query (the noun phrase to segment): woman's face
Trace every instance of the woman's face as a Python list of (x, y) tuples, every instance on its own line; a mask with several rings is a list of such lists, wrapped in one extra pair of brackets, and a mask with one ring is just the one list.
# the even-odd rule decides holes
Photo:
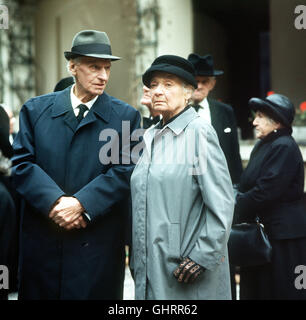
[(150, 85), (150, 91), (152, 102), (152, 106), (153, 110), (162, 114), (164, 123), (183, 110), (186, 106), (191, 96), (191, 91), (184, 88), (182, 80), (176, 76), (168, 73), (160, 72), (156, 72), (153, 76)]
[(254, 118), (253, 125), (255, 126), (256, 132), (256, 138), (262, 139), (268, 135), (270, 133), (275, 130), (280, 128), (280, 123), (276, 122), (272, 120), (266, 115), (260, 111), (256, 111), (255, 116), (255, 120)]

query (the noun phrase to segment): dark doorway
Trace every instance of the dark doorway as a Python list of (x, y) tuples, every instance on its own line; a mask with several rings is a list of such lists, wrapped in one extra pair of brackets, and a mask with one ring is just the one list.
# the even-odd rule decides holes
[(269, 24), (269, 0), (193, 0), (194, 18), (194, 51), (201, 55), (210, 53), (214, 57), (216, 69), (221, 69), (226, 73), (218, 79), (218, 90), (212, 93), (216, 99), (220, 99), (233, 106), (237, 119), (238, 126), (241, 128), (241, 135), (242, 139), (246, 139), (253, 138), (253, 132), (251, 115), (248, 109), (248, 100), (252, 97), (265, 97), (270, 89), (270, 63), (269, 59), (270, 55)]

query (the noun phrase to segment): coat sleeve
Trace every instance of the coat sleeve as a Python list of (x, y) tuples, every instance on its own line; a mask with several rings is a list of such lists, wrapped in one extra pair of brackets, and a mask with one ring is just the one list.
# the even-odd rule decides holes
[(232, 184), (224, 154), (220, 148), (217, 136), (213, 128), (208, 125), (206, 129), (201, 129), (198, 141), (198, 158), (200, 171), (195, 176), (202, 196), (205, 209), (205, 217), (206, 221), (196, 242), (189, 255), (190, 258), (207, 269), (212, 270), (222, 263), (223, 258), (226, 254), (227, 244), (233, 216), (234, 204), (234, 200)]
[(248, 220), (254, 218), (254, 212), (259, 212), (263, 208), (273, 204), (276, 201), (281, 201), (282, 195), (287, 190), (289, 185), (292, 181), (296, 174), (298, 169), (297, 165), (297, 161), (294, 161), (295, 154), (288, 144), (273, 144), (266, 156), (262, 166), (260, 175), (257, 179), (253, 188), (246, 192), (238, 194), (236, 199), (235, 216), (237, 216), (238, 221)]
[[(132, 157), (132, 151), (138, 141), (130, 141), (130, 143), (121, 147), (120, 150), (120, 159), (119, 164), (113, 164), (105, 174), (100, 174), (76, 193), (74, 195), (81, 203), (92, 221), (112, 210), (112, 207), (116, 205), (129, 196), (130, 196), (130, 178), (135, 165), (135, 161)], [(140, 115), (138, 111), (133, 113), (133, 118), (132, 116), (130, 122), (131, 134), (135, 130), (140, 128)], [(128, 161), (125, 159), (131, 159)]]
[(34, 122), (35, 124), (35, 111), (30, 100), (29, 102), (22, 107), (19, 117), (20, 124), (20, 128), (13, 145), (14, 155), (12, 159), (13, 165), (12, 172), (13, 182), (16, 189), (22, 196), (29, 203), (40, 212), (47, 216), (49, 212), (56, 200), (65, 194), (61, 189), (47, 174), (42, 168), (35, 163)]

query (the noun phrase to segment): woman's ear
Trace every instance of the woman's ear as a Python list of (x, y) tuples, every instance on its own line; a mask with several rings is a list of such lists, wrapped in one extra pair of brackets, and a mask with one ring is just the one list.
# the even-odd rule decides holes
[(184, 90), (184, 98), (189, 101), (190, 100), (192, 96), (193, 90), (191, 87), (192, 86), (188, 86), (186, 87), (185, 85)]

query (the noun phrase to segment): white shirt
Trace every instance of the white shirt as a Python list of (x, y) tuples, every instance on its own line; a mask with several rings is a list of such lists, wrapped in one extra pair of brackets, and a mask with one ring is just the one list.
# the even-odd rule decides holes
[(70, 96), (71, 100), (71, 104), (74, 112), (76, 116), (77, 116), (80, 110), (78, 107), (81, 104), (83, 104), (87, 106), (89, 110), (84, 113), (84, 117), (86, 116), (90, 109), (97, 99), (98, 97), (98, 95), (91, 100), (85, 103), (84, 103), (79, 99), (76, 96), (73, 91), (75, 86), (75, 84), (74, 84), (71, 89)]
[(201, 117), (205, 119), (211, 124), (211, 116), (209, 106), (209, 102), (208, 104), (207, 98), (204, 98), (199, 104), (200, 108), (198, 109), (198, 113)]

